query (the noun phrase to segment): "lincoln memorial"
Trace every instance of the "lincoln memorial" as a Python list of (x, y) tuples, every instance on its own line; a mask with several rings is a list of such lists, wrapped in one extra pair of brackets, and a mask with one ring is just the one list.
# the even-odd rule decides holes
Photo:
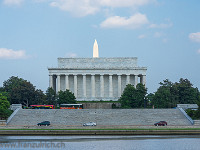
[(49, 74), (49, 86), (53, 88), (57, 92), (61, 90), (63, 91), (67, 89), (74, 93), (75, 96), (78, 101), (107, 100), (111, 100), (115, 101), (118, 100), (127, 84), (131, 84), (135, 86), (139, 83), (146, 84), (146, 75), (147, 67), (141, 67), (137, 66), (137, 57), (130, 57), (108, 58), (99, 58), (98, 53), (98, 46), (96, 42), (97, 46), (93, 48), (93, 58), (58, 58), (58, 67), (52, 68), (48, 68)]

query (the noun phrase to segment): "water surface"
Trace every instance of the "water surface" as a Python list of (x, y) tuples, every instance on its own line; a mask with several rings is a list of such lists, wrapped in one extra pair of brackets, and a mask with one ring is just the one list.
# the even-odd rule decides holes
[(89, 149), (96, 150), (137, 150), (200, 150), (200, 136), (183, 136), (0, 136), (0, 149), (12, 150), (16, 149), (17, 150), (29, 150), (36, 149), (49, 150), (53, 149), (53, 150), (57, 149), (74, 150), (91, 150)]

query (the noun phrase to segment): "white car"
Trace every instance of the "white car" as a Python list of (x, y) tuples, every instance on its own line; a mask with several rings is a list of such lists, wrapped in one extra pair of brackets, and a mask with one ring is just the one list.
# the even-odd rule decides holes
[(89, 123), (84, 123), (83, 126), (94, 126), (98, 125), (94, 122), (87, 122)]

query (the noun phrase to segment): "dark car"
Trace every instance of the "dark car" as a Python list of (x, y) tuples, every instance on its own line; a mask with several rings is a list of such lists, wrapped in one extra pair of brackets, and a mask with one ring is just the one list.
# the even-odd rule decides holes
[(160, 121), (154, 124), (156, 126), (166, 126), (167, 124), (167, 122), (165, 121)]
[(43, 121), (43, 122), (36, 124), (39, 126), (49, 126), (50, 124), (50, 122), (48, 121)]

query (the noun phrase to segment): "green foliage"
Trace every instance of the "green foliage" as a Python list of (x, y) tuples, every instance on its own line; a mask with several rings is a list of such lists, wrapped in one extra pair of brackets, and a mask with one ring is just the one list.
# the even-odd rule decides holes
[(35, 98), (33, 102), (36, 104), (46, 104), (46, 96), (43, 92), (42, 90), (37, 89), (35, 92)]
[(43, 103), (43, 102), (45, 99), (45, 97), (42, 91), (40, 90), (36, 90), (34, 86), (29, 82), (28, 81), (21, 78), (16, 77), (12, 76), (6, 81), (4, 81), (3, 86), (3, 90), (8, 93), (8, 99), (11, 104), (20, 104), (28, 106), (29, 105), (34, 104), (38, 104)]
[(67, 88), (66, 91), (59, 91), (58, 94), (58, 104), (76, 104), (76, 99), (75, 101), (76, 98), (72, 92), (70, 92)]
[(6, 95), (5, 97), (1, 92), (0, 95), (0, 107), (3, 109), (8, 109), (10, 106), (9, 100), (8, 102)]
[(142, 83), (138, 83), (140, 84), (137, 84), (136, 89), (136, 100), (134, 104), (134, 105), (131, 106), (136, 106), (131, 108), (141, 108), (146, 107), (146, 97), (145, 97), (147, 93), (147, 89), (145, 87)]
[(145, 97), (147, 90), (143, 84), (138, 84), (136, 87), (136, 89), (133, 85), (129, 84), (127, 84), (123, 92), (121, 98), (120, 96), (119, 102), (121, 103), (121, 107), (124, 108), (140, 108), (144, 107)]
[(50, 105), (56, 105), (57, 103), (57, 96), (56, 91), (53, 90), (53, 88), (48, 88), (46, 92), (46, 104), (50, 104), (48, 105), (52, 104)]
[(10, 105), (9, 101), (8, 101), (6, 96), (2, 95), (6, 93), (1, 94), (3, 93), (0, 93), (0, 118), (4, 118), (5, 119), (9, 117), (11, 115), (12, 111), (9, 109)]
[(198, 108), (197, 110), (193, 110), (189, 109), (186, 110), (187, 114), (193, 119), (198, 119), (199, 121), (200, 117), (200, 102), (197, 102)]
[(179, 103), (182, 104), (190, 104), (197, 103), (197, 102), (199, 98), (199, 92), (197, 88), (193, 88), (192, 86), (193, 86), (188, 79), (182, 79), (182, 77), (179, 81), (179, 83), (175, 83), (174, 86), (176, 86), (176, 87), (178, 91)]
[(199, 97), (199, 92), (197, 88), (193, 88), (192, 86), (193, 86), (188, 79), (182, 79), (182, 78), (178, 81), (180, 82), (173, 83), (167, 79), (160, 83), (161, 86), (158, 89), (155, 93), (151, 98), (152, 99), (151, 104), (154, 105), (155, 108), (169, 108), (176, 107), (177, 104), (191, 104), (196, 103), (200, 100)]
[(147, 108), (151, 108), (152, 106), (152, 102), (154, 98), (154, 94), (153, 93), (149, 93), (146, 97), (146, 106)]
[(170, 82), (167, 78), (167, 80), (164, 80), (163, 84), (161, 81), (160, 84), (161, 86), (159, 87), (157, 91), (154, 95), (153, 97), (152, 104), (153, 104), (155, 108), (169, 108), (174, 107), (173, 102), (171, 100), (173, 99), (171, 99), (173, 96), (171, 92), (173, 84), (174, 83)]

